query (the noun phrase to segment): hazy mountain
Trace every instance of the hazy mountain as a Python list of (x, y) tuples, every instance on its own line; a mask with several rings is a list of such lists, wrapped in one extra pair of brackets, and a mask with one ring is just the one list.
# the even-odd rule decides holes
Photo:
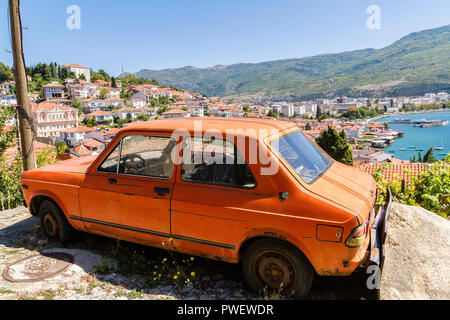
[(175, 86), (212, 96), (232, 96), (251, 97), (275, 95), (294, 95), (301, 99), (324, 97), (332, 97), (338, 95), (365, 96), (394, 95), (412, 95), (441, 90), (450, 91), (450, 25), (439, 28), (413, 33), (382, 49), (367, 49), (334, 54), (327, 54), (297, 59), (291, 59), (251, 64), (220, 65), (209, 68), (197, 68), (190, 66), (177, 69), (153, 70), (142, 70), (134, 74), (140, 77), (157, 80), (163, 84)]

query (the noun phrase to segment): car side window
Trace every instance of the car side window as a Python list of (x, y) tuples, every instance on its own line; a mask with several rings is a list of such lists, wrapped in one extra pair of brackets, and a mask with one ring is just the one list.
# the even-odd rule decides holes
[(101, 172), (110, 173), (117, 173), (118, 167), (118, 162), (120, 154), (120, 148), (121, 142), (119, 142), (114, 148), (111, 152), (97, 169), (97, 171)]
[(182, 165), (181, 172), (181, 178), (183, 181), (243, 188), (251, 189), (256, 187), (256, 181), (251, 171), (233, 143), (223, 140), (215, 140), (200, 138), (192, 138), (188, 143), (184, 145), (184, 152)]
[[(163, 178), (172, 178), (174, 165), (172, 159), (172, 151), (176, 144), (175, 140), (170, 137), (166, 137), (143, 135), (131, 135), (123, 138), (121, 142), (118, 156), (114, 150), (100, 166), (98, 171), (107, 172), (111, 172), (130, 175), (145, 176)], [(115, 163), (116, 171), (107, 171), (113, 169)]]

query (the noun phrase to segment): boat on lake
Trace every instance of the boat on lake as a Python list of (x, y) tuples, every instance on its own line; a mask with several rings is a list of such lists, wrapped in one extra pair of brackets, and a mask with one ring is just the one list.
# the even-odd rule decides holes
[(396, 119), (390, 122), (392, 124), (411, 124), (412, 122), (412, 120), (408, 118), (404, 118), (406, 119)]
[(441, 146), (436, 147), (433, 149), (438, 150), (444, 150), (443, 142), (443, 138), (441, 138)]
[(419, 127), (423, 128), (436, 127), (440, 127), (448, 125), (449, 121), (447, 120), (433, 120), (431, 121), (427, 121), (423, 123), (418, 125)]

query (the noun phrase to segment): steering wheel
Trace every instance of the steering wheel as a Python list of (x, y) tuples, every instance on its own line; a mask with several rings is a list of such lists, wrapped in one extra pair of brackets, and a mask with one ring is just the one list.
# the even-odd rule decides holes
[[(139, 170), (144, 168), (145, 166), (146, 160), (140, 156), (136, 154), (130, 154), (125, 156), (125, 166), (127, 170), (134, 170), (139, 171)], [(134, 160), (137, 159), (139, 160)]]

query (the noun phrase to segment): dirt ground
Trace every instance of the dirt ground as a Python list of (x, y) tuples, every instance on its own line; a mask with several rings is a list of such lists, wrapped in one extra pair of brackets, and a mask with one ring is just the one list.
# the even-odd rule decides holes
[[(54, 277), (31, 283), (12, 283), (0, 276), (0, 299), (23, 299), (88, 300), (143, 299), (230, 300), (262, 299), (250, 293), (242, 275), (240, 266), (223, 263), (200, 258), (193, 258), (182, 255), (173, 255), (165, 251), (87, 234), (80, 234), (74, 244), (63, 248), (60, 243), (49, 241), (41, 232), (38, 219), (31, 216), (24, 207), (0, 213), (0, 274), (9, 265), (23, 258), (42, 252), (66, 252), (74, 255), (74, 263), (62, 273)], [(313, 300), (368, 299), (376, 299), (375, 291), (367, 289), (366, 284), (367, 275), (363, 271), (348, 277), (316, 277), (309, 299)], [(189, 282), (174, 281), (177, 269), (182, 272), (178, 277), (184, 280), (188, 278)], [(175, 262), (178, 267), (174, 269), (166, 264)], [(278, 299), (277, 295), (264, 297), (268, 299)], [(122, 257), (118, 263), (114, 256)], [(147, 272), (155, 267), (154, 272)], [(193, 277), (190, 272), (196, 272)]]

